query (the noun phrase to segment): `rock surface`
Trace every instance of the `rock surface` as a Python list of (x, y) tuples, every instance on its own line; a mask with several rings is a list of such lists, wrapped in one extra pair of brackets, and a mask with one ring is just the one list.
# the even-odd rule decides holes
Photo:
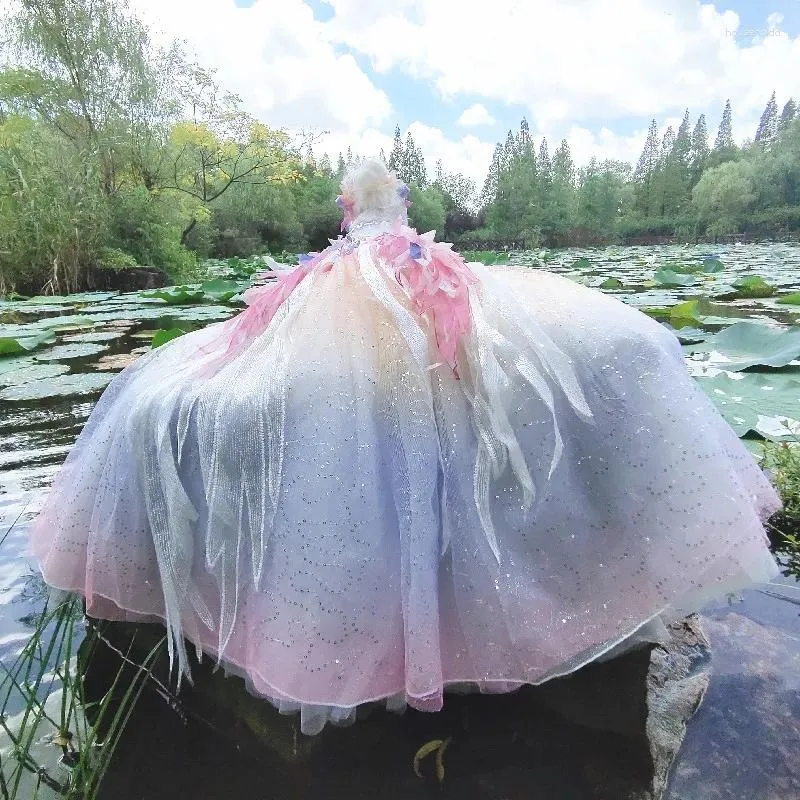
[(782, 582), (744, 593), (743, 598), (730, 603), (723, 601), (708, 607), (704, 612), (703, 625), (711, 642), (712, 678), (705, 700), (689, 726), (682, 749), (675, 762), (665, 800), (800, 800), (800, 584), (789, 578)]
[(166, 275), (163, 271), (155, 267), (131, 267), (122, 269), (94, 268), (88, 278), (90, 288), (100, 290), (115, 290), (126, 292), (161, 288), (165, 286), (167, 282)]
[[(657, 800), (662, 796), (670, 766), (683, 738), (686, 722), (700, 703), (708, 681), (708, 647), (695, 617), (671, 627), (671, 641), (664, 647), (644, 647), (609, 661), (588, 666), (573, 675), (508, 695), (447, 695), (443, 712), (428, 714), (410, 711), (398, 716), (377, 707), (349, 728), (327, 728), (316, 738), (300, 735), (297, 718), (280, 716), (271, 706), (250, 696), (239, 679), (214, 672), (208, 664), (196, 671), (194, 687), (181, 693), (179, 714), (154, 692), (144, 695), (129, 725), (105, 785), (103, 796), (116, 799), (142, 797), (155, 800), (191, 795), (209, 800), (246, 796), (404, 799), (414, 797), (561, 800)], [(121, 664), (117, 651), (125, 652), (136, 630), (135, 652), (147, 652), (163, 633), (157, 626), (101, 625), (102, 637), (112, 645), (97, 648), (86, 673), (89, 696), (101, 693)], [(412, 769), (414, 754), (426, 741), (452, 737), (444, 758), (445, 778), (440, 786), (435, 775), (433, 755), (420, 762), (421, 778)], [(168, 685), (164, 658), (153, 668), (157, 679)]]

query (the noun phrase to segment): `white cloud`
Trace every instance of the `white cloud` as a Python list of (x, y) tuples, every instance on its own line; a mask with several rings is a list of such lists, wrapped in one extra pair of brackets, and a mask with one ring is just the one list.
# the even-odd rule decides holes
[(325, 27), (314, 19), (312, 9), (300, 0), (260, 1), (248, 8), (237, 8), (231, 0), (216, 0), (213, 6), (189, 0), (132, 0), (132, 9), (165, 36), (185, 39), (204, 66), (217, 68), (219, 79), (226, 88), (240, 95), (249, 111), (270, 124), (280, 127), (330, 129), (356, 134), (368, 127), (385, 123), (391, 112), (391, 104), (385, 93), (378, 89), (358, 65), (352, 54), (341, 52), (329, 41)]
[(439, 128), (431, 127), (420, 121), (411, 124), (410, 129), (414, 141), (422, 150), (426, 158), (426, 164), (430, 175), (434, 174), (436, 160), (441, 160), (445, 171), (450, 172), (458, 171), (475, 181), (479, 189), (482, 185), (489, 167), (495, 143), (484, 142), (473, 135), (467, 135), (457, 140), (450, 140)]
[(485, 106), (479, 103), (475, 103), (468, 107), (460, 116), (457, 122), (458, 125), (466, 127), (474, 127), (484, 125), (493, 125), (496, 121), (492, 115), (488, 111)]
[(432, 82), (446, 99), (477, 95), (529, 109), (533, 127), (544, 128), (601, 121), (610, 126), (618, 118), (663, 116), (689, 106), (695, 114), (719, 109), (730, 96), (735, 113), (748, 120), (758, 114), (774, 88), (781, 97), (800, 96), (800, 37), (792, 39), (780, 29), (781, 15), (771, 15), (755, 33), (741, 29), (737, 14), (710, 4), (700, 5), (694, 0), (621, 0), (612, 4), (605, 0), (495, 0), (491, 3), (464, 4), (463, 0), (406, 0), (402, 9), (386, 2), (381, 14), (363, 13), (372, 0), (329, 0), (337, 15), (327, 24), (333, 37), (368, 56), (377, 72), (395, 69)]
[[(498, 115), (504, 104), (527, 116), (538, 140), (546, 134), (552, 153), (563, 136), (569, 140), (576, 164), (585, 164), (591, 156), (637, 161), (651, 116), (664, 128), (689, 106), (693, 122), (704, 112), (712, 141), (726, 99), (732, 99), (734, 138), (752, 137), (768, 96), (776, 89), (779, 106), (792, 96), (800, 100), (800, 37), (791, 38), (782, 28), (783, 16), (765, 11), (761, 26), (747, 29), (724, 4), (699, 4), (694, 0), (581, 0), (495, 0), (490, 4), (469, 4), (459, 0), (328, 0), (336, 15), (328, 22), (318, 22), (303, 0), (257, 0), (251, 8), (237, 8), (232, 0), (215, 0), (214, 5), (183, 0), (132, 0), (133, 9), (157, 28), (188, 41), (202, 64), (218, 67), (221, 83), (241, 95), (248, 110), (271, 125), (330, 131), (314, 149), (332, 156), (350, 147), (362, 156), (390, 150), (394, 120), (403, 114), (362, 68), (353, 54), (367, 57), (376, 73), (392, 73), (392, 80), (409, 76), (430, 82), (444, 99), (465, 108), (457, 123), (463, 127), (494, 123), (482, 100)], [(495, 145), (473, 135), (460, 137), (433, 127), (424, 116), (410, 127), (431, 171), (440, 157), (448, 170), (463, 171), (481, 185)]]

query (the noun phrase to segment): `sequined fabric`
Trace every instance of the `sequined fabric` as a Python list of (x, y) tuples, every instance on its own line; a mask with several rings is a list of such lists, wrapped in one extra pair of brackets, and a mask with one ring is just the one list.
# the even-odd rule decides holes
[(367, 220), (291, 283), (276, 302), (254, 300), (241, 317), (173, 340), (122, 372), (104, 394), (71, 452), (33, 529), (32, 546), (49, 585), (86, 595), (88, 613), (110, 619), (163, 620), (170, 630), (170, 649), (181, 672), (191, 673), (189, 642), (244, 678), (251, 690), (285, 711), (300, 710), (304, 732), (352, 719), (358, 706), (370, 701), (439, 710), (445, 686), (466, 684), (500, 692), (572, 671), (642, 632), (662, 615), (695, 607), (702, 599), (776, 574), (761, 522), (780, 501), (754, 461), (686, 371), (678, 341), (664, 327), (614, 299), (545, 272), (469, 265), (469, 324), (460, 329), (455, 368), (442, 358), (434, 326), (375, 242), (392, 231), (382, 220)]

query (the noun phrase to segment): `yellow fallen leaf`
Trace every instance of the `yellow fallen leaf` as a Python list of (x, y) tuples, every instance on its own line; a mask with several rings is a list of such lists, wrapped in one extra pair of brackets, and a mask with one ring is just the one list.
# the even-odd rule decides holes
[(439, 783), (443, 782), (445, 775), (443, 760), (443, 756), (445, 751), (452, 740), (452, 737), (448, 737), (441, 745), (436, 752), (435, 761), (436, 773)]
[(426, 743), (419, 748), (414, 756), (413, 765), (414, 772), (419, 777), (423, 777), (419, 769), (421, 760), (437, 750), (442, 746), (443, 742), (441, 739), (435, 739)]

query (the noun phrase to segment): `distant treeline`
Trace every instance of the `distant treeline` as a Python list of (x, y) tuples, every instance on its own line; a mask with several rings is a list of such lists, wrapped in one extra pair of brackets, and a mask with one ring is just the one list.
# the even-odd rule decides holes
[[(334, 202), (342, 172), (356, 159), (351, 148), (333, 164), (327, 157), (315, 159), (309, 142), (299, 144), (243, 111), (241, 100), (220, 86), (213, 73), (190, 59), (178, 42), (165, 49), (153, 43), (146, 26), (119, 0), (12, 0), (0, 37), (0, 291), (70, 291), (82, 286), (97, 269), (152, 265), (165, 269), (172, 281), (192, 280), (198, 261), (207, 257), (318, 249), (338, 233), (340, 214)], [(412, 188), (411, 223), (465, 246), (597, 244), (640, 237), (783, 236), (800, 231), (800, 125), (793, 100), (779, 111), (773, 94), (752, 140), (738, 147), (732, 139), (730, 103), (711, 149), (703, 115), (692, 126), (688, 110), (677, 132), (670, 128), (661, 135), (654, 120), (638, 165), (595, 160), (577, 170), (565, 140), (550, 154), (546, 139), (534, 146), (526, 120), (496, 148), (485, 184), (480, 189), (462, 175), (445, 172), (440, 162), (431, 176), (410, 132), (404, 138), (398, 128), (386, 161)]]

